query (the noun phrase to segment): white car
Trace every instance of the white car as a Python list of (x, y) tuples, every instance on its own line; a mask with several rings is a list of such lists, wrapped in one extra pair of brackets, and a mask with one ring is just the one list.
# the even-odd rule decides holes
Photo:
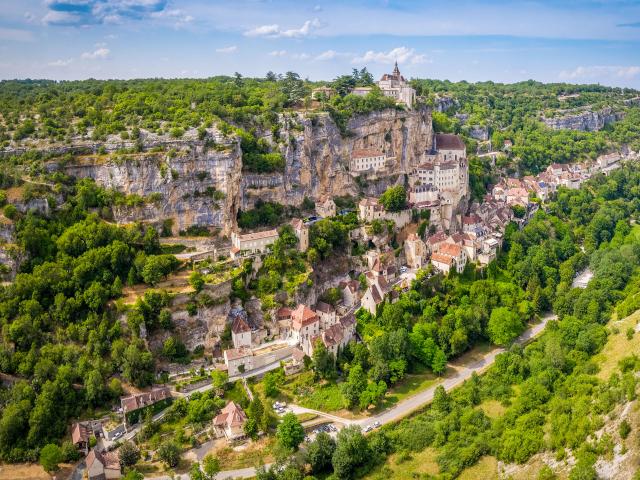
[(379, 421), (375, 421), (373, 424), (373, 428), (377, 428), (381, 426), (381, 423)]
[(365, 433), (369, 432), (374, 429), (373, 428), (371, 425), (368, 425), (364, 427), (363, 432)]

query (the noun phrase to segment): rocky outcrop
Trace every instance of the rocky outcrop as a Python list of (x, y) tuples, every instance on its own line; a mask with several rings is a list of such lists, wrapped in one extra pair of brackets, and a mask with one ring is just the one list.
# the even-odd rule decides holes
[(117, 205), (113, 208), (115, 220), (119, 223), (127, 223), (139, 220), (160, 224), (167, 219), (172, 219), (174, 234), (193, 225), (221, 228), (226, 235), (233, 226), (237, 213), (240, 190), (242, 161), (239, 143), (234, 141), (208, 149), (206, 143), (194, 141), (186, 141), (167, 152), (146, 151), (141, 153), (111, 156), (97, 155), (80, 156), (76, 162), (56, 166), (67, 174), (80, 178), (89, 177), (105, 188), (112, 188), (128, 195), (138, 195), (148, 200), (142, 205)]
[(588, 110), (577, 113), (569, 113), (559, 117), (548, 118), (541, 117), (544, 124), (553, 129), (567, 129), (583, 131), (596, 131), (600, 130), (609, 124), (619, 120), (624, 117), (624, 113), (614, 111), (608, 107), (596, 112)]
[[(243, 174), (241, 205), (243, 209), (251, 208), (258, 199), (274, 201), (288, 205), (298, 205), (307, 197), (314, 200), (326, 195), (330, 196), (357, 195), (361, 189), (368, 195), (379, 194), (390, 185), (404, 180), (403, 175), (420, 162), (425, 152), (431, 149), (433, 138), (430, 110), (425, 108), (413, 111), (386, 110), (352, 118), (347, 127), (348, 134), (343, 136), (335, 123), (328, 114), (315, 114), (310, 116), (285, 114), (280, 116), (280, 137), (286, 140), (277, 146), (286, 159), (284, 175)], [(386, 173), (368, 177), (359, 182), (348, 172), (352, 150), (370, 149), (382, 152), (390, 159), (390, 166)], [(273, 142), (271, 135), (266, 133), (265, 138)]]

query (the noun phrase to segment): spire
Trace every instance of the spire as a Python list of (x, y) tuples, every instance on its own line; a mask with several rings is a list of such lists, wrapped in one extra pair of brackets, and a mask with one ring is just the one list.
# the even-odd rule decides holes
[(397, 60), (395, 62), (395, 66), (393, 71), (393, 75), (398, 76), (400, 75), (400, 72), (398, 67)]

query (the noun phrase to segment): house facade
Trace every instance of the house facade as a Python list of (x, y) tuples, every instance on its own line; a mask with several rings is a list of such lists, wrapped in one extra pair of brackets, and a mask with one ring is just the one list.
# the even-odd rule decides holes
[(415, 102), (416, 96), (415, 88), (414, 90), (401, 74), (396, 61), (392, 74), (384, 74), (377, 83), (384, 96), (390, 97), (395, 99), (397, 103), (403, 104), (409, 108), (412, 108)]
[(230, 441), (236, 440), (244, 437), (244, 426), (247, 420), (247, 417), (245, 413), (239, 405), (232, 401), (230, 401), (213, 420), (213, 425), (214, 431), (217, 437), (223, 437)]
[(367, 171), (371, 170), (376, 171), (380, 171), (386, 169), (386, 157), (384, 153), (380, 151), (371, 149), (359, 149), (353, 151), (351, 155), (350, 172), (354, 172), (354, 173)]
[(233, 258), (236, 258), (244, 252), (250, 254), (263, 253), (267, 251), (268, 247), (274, 243), (279, 237), (277, 230), (273, 229), (268, 231), (239, 234), (236, 230), (231, 233), (232, 246), (231, 253)]

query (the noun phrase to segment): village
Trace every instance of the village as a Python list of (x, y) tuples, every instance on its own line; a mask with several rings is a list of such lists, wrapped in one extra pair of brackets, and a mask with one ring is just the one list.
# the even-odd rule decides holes
[[(395, 302), (402, 291), (407, 291), (419, 272), (426, 269), (432, 274), (462, 274), (469, 265), (484, 269), (499, 255), (507, 225), (514, 221), (521, 228), (560, 188), (577, 189), (594, 174), (610, 172), (620, 167), (625, 157), (617, 152), (601, 156), (592, 164), (552, 164), (538, 175), (519, 178), (501, 178), (480, 202), (470, 200), (468, 151), (461, 136), (435, 132), (430, 149), (401, 177), (401, 183), (390, 188), (401, 187), (406, 199), (401, 208), (388, 210), (377, 197), (359, 198), (354, 212), (339, 210), (333, 198), (325, 197), (315, 202), (315, 217), (292, 219), (288, 222), (297, 239), (297, 250), (302, 253), (310, 249), (310, 229), (315, 222), (349, 213), (356, 213), (359, 226), (349, 232), (350, 240), (370, 246), (361, 256), (362, 269), (331, 280), (341, 296), (334, 304), (321, 300), (309, 305), (301, 303), (273, 308), (268, 313), (269, 322), (256, 322), (240, 303), (235, 303), (228, 316), (232, 342), (211, 365), (201, 371), (199, 382), (180, 390), (171, 384), (121, 397), (119, 408), (108, 419), (77, 422), (71, 426), (72, 443), (86, 456), (86, 473), (89, 480), (121, 478), (117, 447), (122, 441), (134, 438), (145, 417), (160, 421), (164, 411), (175, 399), (214, 388), (209, 378), (202, 372), (223, 371), (230, 382), (239, 381), (246, 385), (246, 380), (282, 367), (288, 377), (301, 372), (320, 344), (335, 357), (351, 342), (358, 342), (357, 313), (360, 308), (375, 316), (385, 302)], [(229, 257), (237, 266), (247, 259), (252, 260), (254, 275), (280, 235), (278, 229), (246, 231), (235, 228), (230, 237)], [(249, 416), (235, 400), (229, 400), (207, 429), (208, 435), (235, 445), (246, 442), (245, 425)], [(387, 171), (393, 164), (384, 152), (373, 149), (352, 150), (349, 160), (349, 171), (352, 176), (369, 175)], [(383, 94), (409, 106), (414, 102), (415, 92), (401, 76), (397, 64), (392, 74), (385, 74), (378, 84)], [(398, 253), (388, 243), (390, 232), (402, 239)], [(315, 90), (314, 95), (332, 95), (329, 88)], [(273, 404), (279, 415), (285, 412), (284, 406)], [(370, 90), (360, 88), (353, 93), (366, 95)], [(417, 228), (421, 222), (427, 222), (422, 233)], [(511, 144), (505, 141), (504, 150), (509, 150)]]

